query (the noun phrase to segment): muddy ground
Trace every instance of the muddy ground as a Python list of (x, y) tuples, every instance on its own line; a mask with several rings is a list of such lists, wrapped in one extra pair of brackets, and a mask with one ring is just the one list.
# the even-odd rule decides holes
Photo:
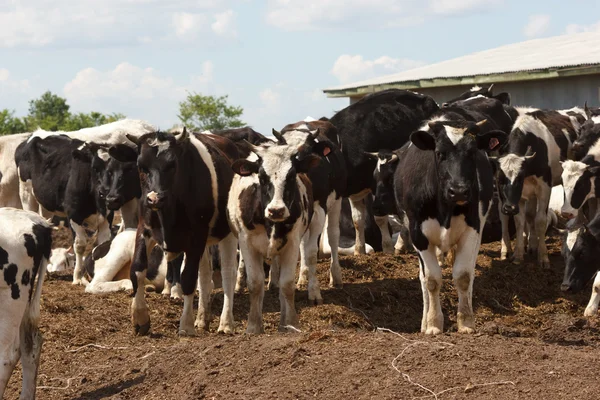
[[(134, 337), (129, 320), (130, 296), (126, 293), (97, 296), (85, 294), (82, 287), (72, 287), (69, 274), (52, 276), (44, 284), (41, 327), (45, 337), (37, 393), (39, 399), (304, 399), (310, 398), (397, 399), (598, 399), (600, 384), (597, 378), (597, 364), (600, 357), (600, 324), (597, 318), (582, 318), (591, 288), (575, 296), (564, 295), (559, 291), (563, 268), (558, 236), (548, 238), (552, 268), (544, 271), (530, 261), (521, 266), (499, 261), (499, 243), (483, 246), (478, 261), (473, 300), (477, 322), (477, 333), (469, 336), (456, 333), (456, 293), (451, 283), (451, 269), (445, 267), (442, 303), (445, 319), (445, 333), (436, 337), (428, 337), (419, 333), (422, 305), (416, 255), (401, 256), (381, 255), (342, 258), (344, 289), (327, 289), (328, 261), (319, 262), (319, 275), (325, 305), (309, 306), (306, 291), (297, 291), (296, 304), (300, 317), (302, 333), (278, 333), (278, 295), (268, 292), (265, 298), (266, 335), (244, 336), (249, 299), (246, 293), (235, 298), (236, 334), (231, 336), (218, 335), (216, 331), (223, 293), (216, 290), (212, 306), (214, 317), (210, 333), (193, 338), (179, 338), (176, 333), (182, 304), (155, 293), (147, 293), (151, 309), (152, 333), (150, 337)], [(6, 399), (18, 399), (20, 371), (16, 371), (9, 384)]]

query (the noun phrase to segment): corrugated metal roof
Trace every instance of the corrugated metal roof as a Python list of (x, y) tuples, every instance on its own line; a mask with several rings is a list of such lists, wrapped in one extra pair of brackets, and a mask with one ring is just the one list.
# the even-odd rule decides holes
[(393, 74), (330, 88), (324, 90), (325, 92), (346, 90), (362, 87), (431, 79), (457, 78), (461, 77), (531, 71), (555, 68), (573, 67), (587, 65), (600, 64), (600, 32), (587, 32), (540, 39), (536, 39), (478, 52), (449, 60)]

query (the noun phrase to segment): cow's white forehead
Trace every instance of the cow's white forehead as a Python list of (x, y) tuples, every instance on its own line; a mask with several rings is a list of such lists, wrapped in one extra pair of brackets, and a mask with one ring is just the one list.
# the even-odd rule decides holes
[[(285, 136), (286, 143), (290, 146), (297, 148), (305, 143), (309, 135), (309, 133), (305, 131), (292, 130), (285, 133), (284, 138)], [(297, 129), (305, 129), (300, 127)]]
[(478, 91), (482, 89), (480, 86), (476, 85), (474, 86), (469, 90), (472, 92)]
[(292, 166), (292, 162), (291, 159), (296, 155), (297, 151), (295, 147), (288, 145), (276, 145), (264, 149), (258, 154), (262, 159), (262, 167), (266, 174), (274, 177), (281, 176), (285, 177)]
[(105, 162), (109, 161), (110, 156), (109, 155), (108, 151), (102, 148), (101, 148), (97, 150), (98, 157)]
[(574, 189), (575, 186), (580, 177), (582, 176), (587, 167), (588, 166), (584, 163), (577, 161), (568, 160), (562, 164), (563, 170), (562, 176), (561, 176), (565, 189)]
[(455, 145), (462, 139), (464, 138), (464, 134), (467, 129), (465, 128), (458, 128), (447, 125), (443, 125), (445, 129), (446, 134), (452, 143)]
[(569, 250), (570, 251), (572, 251), (575, 244), (579, 235), (579, 229), (575, 229), (577, 230), (569, 231), (568, 233), (566, 243)]
[(170, 142), (167, 140), (161, 140), (157, 137), (147, 143), (151, 147), (156, 147), (157, 149), (157, 156), (162, 152), (167, 150), (170, 146)]
[(587, 167), (588, 165), (584, 163), (579, 161), (568, 160), (562, 163), (563, 170), (563, 174), (564, 173), (583, 172)]
[(508, 154), (498, 159), (500, 168), (510, 182), (513, 183), (517, 176), (521, 172), (525, 157), (519, 156), (515, 154)]
[(419, 130), (426, 131), (427, 133), (430, 129), (428, 124), (431, 122), (442, 122), (447, 121), (446, 117), (444, 116), (438, 116), (429, 120), (423, 124)]

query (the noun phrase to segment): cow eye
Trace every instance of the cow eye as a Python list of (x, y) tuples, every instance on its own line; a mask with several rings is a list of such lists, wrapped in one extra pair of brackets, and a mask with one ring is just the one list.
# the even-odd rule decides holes
[(436, 159), (439, 161), (443, 161), (445, 159), (445, 155), (441, 152), (437, 150), (435, 151)]

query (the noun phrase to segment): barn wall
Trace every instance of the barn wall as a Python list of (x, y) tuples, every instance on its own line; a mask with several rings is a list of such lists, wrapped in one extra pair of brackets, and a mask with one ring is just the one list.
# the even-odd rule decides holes
[[(530, 106), (539, 108), (558, 109), (570, 108), (576, 105), (582, 106), (586, 100), (590, 106), (600, 106), (600, 75), (587, 75), (555, 79), (501, 83), (495, 83), (493, 93), (509, 92), (511, 96), (511, 104), (517, 106)], [(471, 85), (466, 86), (459, 86), (419, 89), (418, 92), (432, 96), (440, 104), (449, 99), (453, 98), (470, 89)], [(356, 101), (361, 97), (350, 98), (350, 104)]]

